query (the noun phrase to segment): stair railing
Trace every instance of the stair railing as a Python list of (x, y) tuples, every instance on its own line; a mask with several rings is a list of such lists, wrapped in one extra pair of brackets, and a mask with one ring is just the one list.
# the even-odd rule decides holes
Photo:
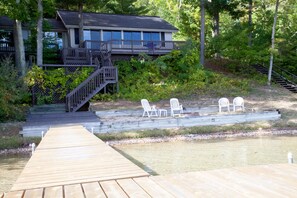
[(94, 72), (84, 81), (77, 87), (69, 93), (66, 96), (66, 111), (70, 112), (75, 111), (76, 111), (92, 98), (92, 97), (102, 89), (108, 84), (111, 83), (116, 83), (118, 80), (117, 68), (112, 66), (104, 66)]
[(297, 84), (297, 76), (279, 67), (275, 66), (273, 66), (274, 72), (278, 74), (279, 75), (292, 83)]

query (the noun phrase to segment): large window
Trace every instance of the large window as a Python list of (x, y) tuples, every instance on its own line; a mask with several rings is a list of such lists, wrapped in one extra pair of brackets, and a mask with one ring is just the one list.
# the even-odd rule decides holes
[(158, 32), (143, 32), (143, 40), (148, 41), (160, 41), (160, 33)]
[(44, 32), (44, 44), (46, 48), (57, 49), (55, 48), (61, 49), (63, 48), (63, 44), (62, 33), (54, 32)]
[(87, 40), (86, 45), (87, 48), (98, 49), (100, 48), (100, 42), (99, 42), (101, 39), (100, 35), (100, 30), (84, 30), (84, 39), (86, 42)]
[[(124, 44), (127, 45), (141, 45), (141, 41), (140, 43), (141, 37), (141, 32), (140, 32), (124, 31), (124, 41), (125, 39)], [(137, 41), (139, 42), (136, 42)]]
[(112, 40), (112, 44), (118, 44), (118, 45), (120, 44), (121, 36), (121, 31), (112, 31), (104, 30), (103, 33), (103, 41), (108, 41)]
[(150, 49), (153, 49), (160, 44), (160, 39), (161, 41), (160, 34), (159, 32), (143, 32), (143, 36), (144, 44), (142, 44)]

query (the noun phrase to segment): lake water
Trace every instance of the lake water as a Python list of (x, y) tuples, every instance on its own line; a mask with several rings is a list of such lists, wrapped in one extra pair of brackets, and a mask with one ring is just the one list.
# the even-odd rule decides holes
[[(287, 163), (287, 156), (288, 152), (292, 152), (297, 161), (297, 137), (279, 136), (268, 137), (216, 140), (189, 141), (185, 142), (181, 141), (160, 143), (144, 144), (118, 145), (115, 148), (125, 156), (137, 164), (152, 175), (160, 174), (161, 175), (173, 173), (181, 173), (193, 171), (198, 171), (225, 168), (264, 164)], [(11, 155), (9, 156), (0, 156), (0, 193), (9, 191), (13, 183), (15, 182), (28, 160), (30, 156), (18, 155)]]
[(287, 163), (288, 161), (287, 156), (288, 152), (292, 152), (297, 161), (297, 137), (271, 136), (273, 137), (265, 137), (246, 139), (248, 138), (241, 139), (215, 140), (192, 141), (188, 142), (169, 142), (163, 143), (143, 144), (121, 145), (116, 147), (121, 153), (148, 172), (155, 175), (158, 174), (163, 175), (173, 173), (180, 173), (194, 171), (198, 171), (245, 166), (266, 164)]
[(0, 196), (1, 194), (1, 193), (9, 191), (15, 181), (22, 171), (30, 157), (29, 155), (8, 155), (6, 156), (0, 155)]

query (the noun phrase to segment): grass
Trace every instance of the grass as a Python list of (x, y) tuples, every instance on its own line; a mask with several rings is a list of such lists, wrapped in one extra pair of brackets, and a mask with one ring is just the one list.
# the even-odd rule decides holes
[(112, 133), (96, 134), (97, 137), (104, 141), (108, 141), (128, 139), (150, 138), (154, 138), (171, 137), (179, 135), (202, 134), (208, 134), (222, 132), (244, 132), (255, 131), (261, 129), (270, 129), (271, 125), (266, 122), (257, 122), (255, 123), (250, 123), (238, 124), (222, 126), (206, 126), (192, 127), (176, 129), (166, 129), (160, 130), (162, 129), (147, 130), (135, 131), (131, 131), (116, 133)]
[(9, 123), (0, 123), (0, 150), (8, 149), (12, 149), (19, 148), (27, 147), (32, 143), (38, 144), (40, 142), (41, 138), (37, 137), (21, 137), (19, 134), (19, 130), (20, 132), (22, 125), (25, 123), (21, 122), (11, 122)]

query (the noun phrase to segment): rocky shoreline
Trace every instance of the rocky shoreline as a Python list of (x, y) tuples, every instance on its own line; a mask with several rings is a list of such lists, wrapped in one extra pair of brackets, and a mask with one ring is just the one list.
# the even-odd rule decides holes
[(246, 132), (221, 132), (217, 133), (201, 134), (195, 134), (179, 135), (171, 137), (144, 138), (134, 139), (127, 139), (115, 141), (108, 141), (107, 143), (112, 146), (118, 145), (129, 144), (135, 144), (154, 143), (164, 142), (177, 141), (184, 141), (205, 140), (218, 139), (239, 138), (243, 138), (247, 137), (251, 138), (256, 137), (266, 136), (279, 135), (277, 136), (286, 135), (293, 135), (293, 136), (297, 135), (297, 130), (264, 130), (260, 129), (256, 131)]
[(0, 150), (0, 156), (4, 155), (8, 155), (9, 153), (9, 155), (20, 154), (28, 155), (31, 154), (31, 147), (24, 147), (22, 148), (10, 149), (6, 149)]
[[(127, 139), (110, 141), (106, 142), (108, 144), (112, 146), (127, 144), (136, 144), (155, 143), (175, 141), (184, 141), (205, 140), (218, 139), (241, 138), (245, 138), (245, 137), (249, 138), (265, 136), (272, 136), (277, 135), (275, 136), (284, 135), (293, 135), (293, 136), (297, 135), (297, 130), (288, 129), (276, 130), (264, 130), (260, 129), (256, 131), (246, 132), (221, 132), (217, 133), (199, 134), (195, 134), (179, 135), (171, 137), (159, 137), (132, 139)], [(31, 148), (29, 147), (24, 147), (26, 148), (8, 149), (0, 150), (0, 156), (3, 155), (24, 154), (28, 154), (28, 156), (31, 152)]]

